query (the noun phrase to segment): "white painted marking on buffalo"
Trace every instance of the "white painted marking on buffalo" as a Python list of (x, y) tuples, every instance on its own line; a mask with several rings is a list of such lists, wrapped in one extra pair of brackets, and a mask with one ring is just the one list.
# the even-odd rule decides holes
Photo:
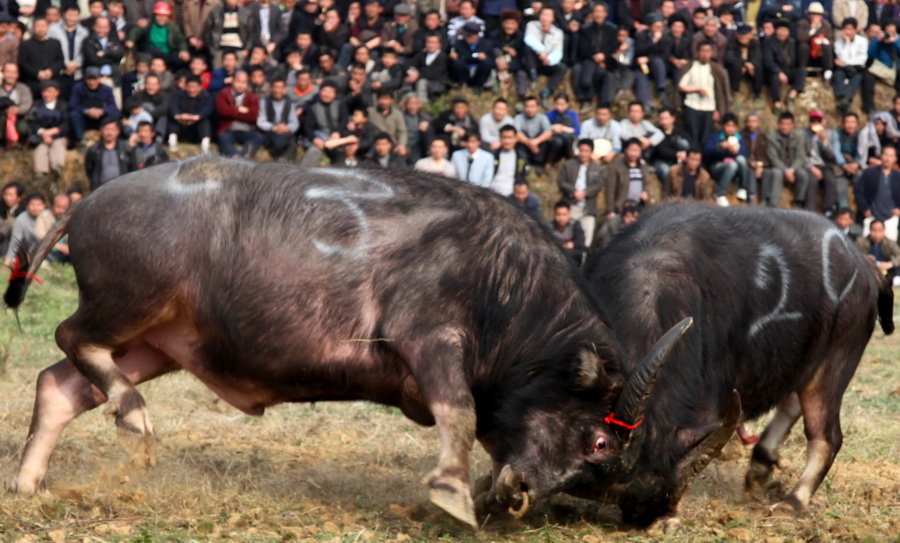
[(834, 305), (838, 305), (847, 295), (854, 284), (859, 273), (858, 269), (854, 270), (854, 274), (844, 289), (838, 294), (833, 284), (833, 278), (831, 274), (831, 261), (830, 263), (831, 239), (837, 237), (848, 250), (854, 250), (849, 247), (849, 243), (845, 235), (837, 229), (830, 229), (823, 235), (822, 242), (822, 260), (823, 282), (827, 295)]
[[(375, 186), (379, 191), (370, 193), (354, 191), (339, 187), (312, 187), (306, 190), (305, 194), (306, 198), (338, 201), (344, 204), (357, 221), (359, 230), (359, 234), (355, 246), (347, 246), (327, 243), (319, 239), (314, 239), (313, 244), (319, 251), (327, 255), (334, 255), (338, 254), (349, 257), (359, 257), (370, 249), (371, 231), (367, 218), (357, 201), (383, 200), (391, 197), (395, 194), (390, 187), (378, 180), (358, 175), (353, 175), (359, 179)], [(335, 171), (321, 170), (331, 175), (335, 175)]]
[(773, 274), (776, 270), (781, 278), (781, 286), (779, 299), (774, 309), (754, 322), (750, 329), (750, 338), (754, 336), (765, 326), (770, 323), (785, 320), (792, 320), (801, 318), (802, 314), (798, 312), (786, 312), (784, 308), (787, 304), (791, 278), (790, 270), (784, 257), (783, 251), (779, 247), (770, 244), (763, 246), (760, 251), (758, 265), (754, 279), (755, 286), (759, 289), (765, 289), (772, 286)]

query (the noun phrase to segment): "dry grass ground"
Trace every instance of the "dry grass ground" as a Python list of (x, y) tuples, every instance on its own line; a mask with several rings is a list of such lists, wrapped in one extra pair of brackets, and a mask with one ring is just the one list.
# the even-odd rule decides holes
[[(749, 450), (733, 443), (725, 458), (714, 463), (701, 475), (682, 503), (686, 532), (672, 536), (621, 525), (615, 509), (560, 496), (521, 522), (507, 518), (489, 519), (477, 535), (459, 528), (427, 502), (426, 491), (417, 481), (434, 466), (438, 449), (437, 431), (414, 425), (395, 410), (362, 403), (277, 406), (261, 418), (248, 417), (219, 402), (191, 376), (178, 374), (142, 385), (160, 439), (158, 466), (145, 470), (133, 470), (116, 442), (112, 420), (98, 409), (79, 418), (66, 430), (51, 464), (48, 496), (29, 498), (0, 495), (0, 541), (131, 541), (304, 541), (313, 542), (420, 541), (509, 542), (618, 541), (900, 541), (900, 371), (896, 363), (900, 338), (876, 333), (843, 403), (845, 446), (807, 514), (798, 519), (765, 518), (770, 501), (753, 503), (742, 495), (741, 484)], [(74, 309), (77, 297), (71, 269), (42, 271), (45, 286), (34, 286), (21, 312), (22, 332), (11, 314), (0, 316), (0, 477), (8, 481), (14, 474), (29, 421), (37, 372), (60, 357), (52, 338), (53, 329)], [(803, 431), (796, 427), (784, 450), (784, 470), (777, 472), (770, 497), (795, 482), (804, 459)], [(486, 455), (476, 452), (475, 473), (487, 472)]]

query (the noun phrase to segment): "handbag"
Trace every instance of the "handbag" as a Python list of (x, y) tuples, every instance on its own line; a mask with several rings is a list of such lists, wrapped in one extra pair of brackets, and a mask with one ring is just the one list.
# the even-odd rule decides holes
[(876, 58), (868, 68), (869, 72), (890, 85), (894, 84), (896, 77), (896, 68), (888, 66)]

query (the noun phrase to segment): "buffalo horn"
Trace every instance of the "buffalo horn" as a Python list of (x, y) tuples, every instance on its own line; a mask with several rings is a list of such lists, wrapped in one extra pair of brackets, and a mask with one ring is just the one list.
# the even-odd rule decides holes
[(642, 417), (646, 403), (656, 381), (659, 371), (668, 358), (674, 347), (687, 330), (691, 327), (693, 321), (692, 317), (687, 317), (674, 326), (659, 339), (632, 376), (627, 381), (620, 396), (615, 405), (614, 412), (617, 419), (629, 425), (636, 425)]
[(687, 454), (678, 464), (678, 488), (672, 498), (677, 502), (690, 485), (692, 481), (713, 459), (717, 457), (734, 432), (740, 421), (742, 411), (740, 397), (737, 391), (733, 389), (729, 408), (725, 416), (715, 429)]

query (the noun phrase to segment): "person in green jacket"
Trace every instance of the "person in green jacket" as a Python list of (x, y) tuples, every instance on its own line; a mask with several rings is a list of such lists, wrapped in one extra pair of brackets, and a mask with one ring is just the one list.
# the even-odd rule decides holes
[(188, 50), (188, 43), (181, 29), (175, 23), (171, 22), (172, 8), (168, 3), (161, 1), (155, 4), (153, 10), (153, 20), (143, 26), (136, 25), (130, 30), (125, 46), (130, 49), (134, 49), (138, 52), (145, 52), (164, 59), (172, 69), (177, 69), (185, 65), (191, 59)]

